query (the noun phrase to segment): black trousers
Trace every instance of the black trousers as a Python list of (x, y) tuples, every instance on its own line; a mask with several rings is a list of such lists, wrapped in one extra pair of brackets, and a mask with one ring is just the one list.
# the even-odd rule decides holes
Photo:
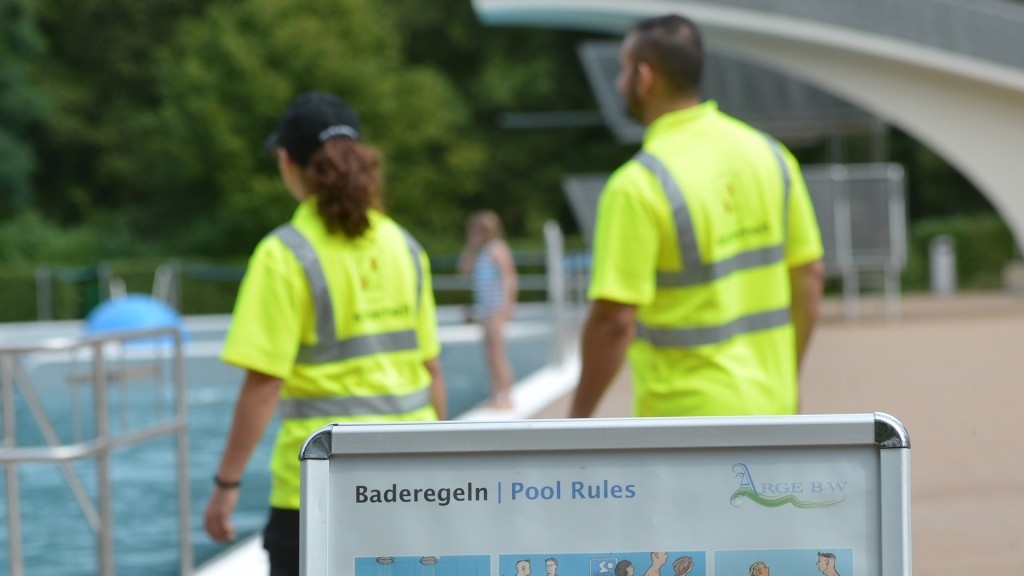
[(270, 576), (299, 576), (300, 524), (298, 510), (271, 508), (268, 521), (264, 530), (263, 547), (268, 552), (270, 567)]

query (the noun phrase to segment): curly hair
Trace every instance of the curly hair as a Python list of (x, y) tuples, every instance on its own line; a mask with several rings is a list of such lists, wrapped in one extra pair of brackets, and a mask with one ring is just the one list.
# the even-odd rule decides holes
[(382, 210), (383, 185), (380, 173), (380, 157), (376, 151), (355, 141), (341, 138), (333, 138), (324, 143), (312, 156), (304, 168), (304, 176), (309, 184), (309, 190), (317, 196), (317, 209), (329, 232), (334, 233), (341, 232), (352, 239), (362, 235), (369, 227), (368, 211), (372, 208)]

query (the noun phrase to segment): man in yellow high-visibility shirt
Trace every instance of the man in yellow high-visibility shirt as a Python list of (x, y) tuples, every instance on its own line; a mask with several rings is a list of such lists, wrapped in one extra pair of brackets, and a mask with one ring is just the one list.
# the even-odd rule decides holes
[(714, 101), (702, 101), (699, 94), (703, 52), (699, 29), (686, 17), (671, 15), (640, 21), (623, 40), (617, 89), (624, 95), (630, 115), (647, 127), (641, 152), (613, 173), (600, 197), (594, 240), (592, 280), (588, 291), (592, 306), (582, 336), (582, 370), (570, 417), (590, 417), (628, 353), (634, 388), (634, 415), (641, 416), (792, 414), (799, 410), (798, 369), (816, 323), (823, 284), (822, 247), (817, 223), (797, 162), (780, 143), (720, 111)]

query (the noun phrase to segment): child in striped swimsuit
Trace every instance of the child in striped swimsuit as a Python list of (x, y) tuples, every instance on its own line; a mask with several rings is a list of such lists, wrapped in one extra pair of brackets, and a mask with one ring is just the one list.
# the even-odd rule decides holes
[(511, 252), (504, 240), (501, 220), (492, 210), (473, 213), (467, 221), (466, 244), (460, 258), (459, 267), (461, 273), (473, 275), (474, 319), (482, 324), (484, 331), (484, 342), (491, 383), (491, 395), (490, 406), (496, 409), (505, 410), (512, 408), (511, 391), (514, 376), (505, 346), (504, 333), (505, 324), (511, 319), (517, 298), (518, 284), (517, 275)]

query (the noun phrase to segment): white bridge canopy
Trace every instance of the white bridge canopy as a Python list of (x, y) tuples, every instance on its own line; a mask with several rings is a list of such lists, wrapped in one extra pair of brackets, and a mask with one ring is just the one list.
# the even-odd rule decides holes
[(709, 50), (745, 59), (783, 72), (830, 92), (870, 112), (928, 145), (975, 184), (1007, 222), (1019, 247), (1024, 247), (1024, 163), (1020, 159), (1024, 133), (1024, 4), (990, 0), (954, 5), (942, 0), (866, 0), (853, 4), (832, 0), (703, 0), (472, 0), (482, 22), (497, 26), (533, 26), (622, 34), (639, 18), (674, 12), (685, 14), (701, 25)]

